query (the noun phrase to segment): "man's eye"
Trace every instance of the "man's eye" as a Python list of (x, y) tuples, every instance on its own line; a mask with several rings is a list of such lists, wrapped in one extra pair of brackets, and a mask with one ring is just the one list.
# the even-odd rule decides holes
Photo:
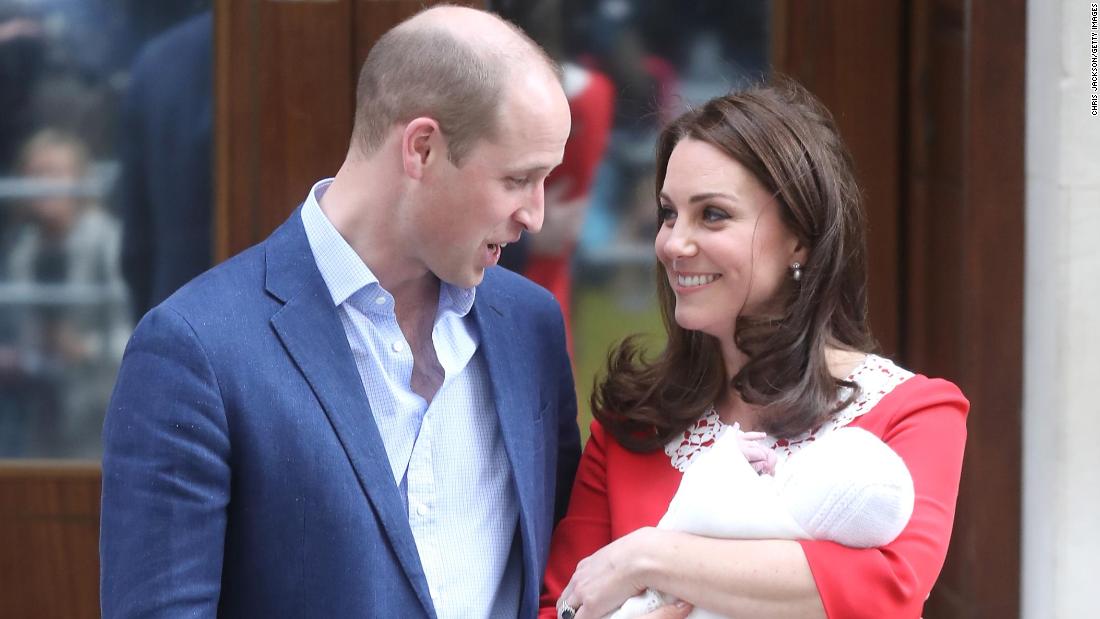
[(526, 186), (531, 180), (527, 177), (507, 177), (506, 182), (510, 187), (517, 188)]

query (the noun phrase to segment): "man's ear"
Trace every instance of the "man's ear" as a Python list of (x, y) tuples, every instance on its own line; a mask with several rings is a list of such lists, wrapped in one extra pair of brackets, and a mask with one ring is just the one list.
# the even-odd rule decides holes
[(442, 155), (442, 151), (441, 130), (436, 120), (425, 117), (418, 117), (409, 122), (405, 127), (402, 136), (401, 145), (402, 161), (405, 174), (411, 178), (419, 180), (423, 177), (424, 169), (432, 159)]

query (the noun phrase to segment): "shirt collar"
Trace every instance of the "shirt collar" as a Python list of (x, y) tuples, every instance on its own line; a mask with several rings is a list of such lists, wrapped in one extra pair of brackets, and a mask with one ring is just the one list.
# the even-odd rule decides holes
[(469, 312), (474, 304), (476, 289), (475, 287), (467, 288), (462, 288), (443, 282), (441, 283), (440, 306), (440, 314), (445, 310), (450, 311), (459, 316), (466, 316)]
[[(328, 178), (317, 182), (310, 190), (301, 210), (301, 215), (307, 238), (319, 270), (332, 298), (334, 305), (339, 306), (359, 291), (374, 285), (382, 289), (376, 276), (335, 228), (320, 207), (319, 201), (334, 179)], [(474, 304), (476, 288), (460, 288), (442, 281), (437, 316), (449, 311), (459, 316), (466, 316)]]

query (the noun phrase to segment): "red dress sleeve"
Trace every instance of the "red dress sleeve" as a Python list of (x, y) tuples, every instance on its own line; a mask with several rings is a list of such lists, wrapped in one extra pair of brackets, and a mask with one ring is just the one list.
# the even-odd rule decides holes
[(924, 603), (943, 565), (951, 533), (960, 478), (966, 432), (964, 420), (970, 405), (957, 387), (946, 381), (917, 375), (899, 385), (868, 413), (854, 420), (851, 425), (861, 427), (875, 434), (899, 454), (908, 467), (914, 481), (915, 501), (912, 517), (900, 536), (887, 546), (869, 549), (853, 549), (831, 542), (807, 540), (801, 543), (828, 617), (849, 619), (914, 618), (920, 617)]
[(606, 481), (606, 437), (601, 425), (594, 421), (591, 426), (591, 435), (582, 455), (566, 515), (554, 531), (540, 602), (539, 619), (553, 619), (556, 615), (556, 602), (573, 574), (578, 563), (612, 541)]

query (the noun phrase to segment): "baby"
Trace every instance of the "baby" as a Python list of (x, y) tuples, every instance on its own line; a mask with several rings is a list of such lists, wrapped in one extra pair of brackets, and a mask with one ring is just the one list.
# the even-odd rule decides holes
[[(678, 490), (657, 528), (681, 531), (709, 537), (735, 539), (809, 539), (833, 541), (849, 547), (866, 548), (887, 545), (904, 529), (912, 513), (914, 494), (912, 478), (900, 457), (876, 436), (859, 428), (843, 427), (824, 434), (783, 461), (760, 442), (765, 434), (742, 432), (737, 424), (728, 428), (686, 470)], [(609, 619), (636, 618), (676, 599), (649, 589), (625, 602)], [(694, 619), (719, 617), (698, 607), (688, 617)]]

